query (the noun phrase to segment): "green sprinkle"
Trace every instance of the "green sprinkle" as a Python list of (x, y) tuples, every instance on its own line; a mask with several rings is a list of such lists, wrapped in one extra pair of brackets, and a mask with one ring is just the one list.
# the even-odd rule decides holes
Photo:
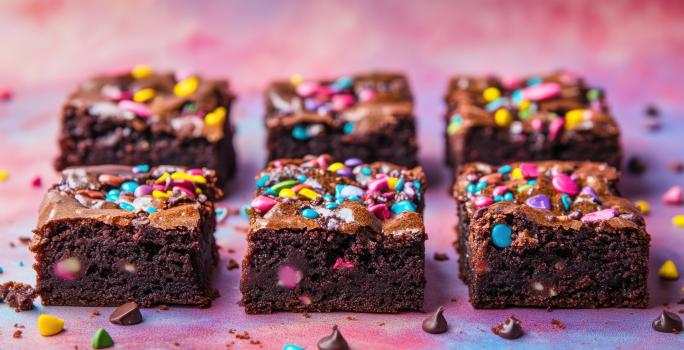
[(96, 332), (92, 338), (92, 347), (95, 349), (101, 349), (111, 347), (114, 343), (111, 337), (104, 328), (99, 328)]
[(286, 188), (290, 188), (300, 183), (296, 180), (286, 180), (278, 183), (270, 187), (269, 190), (274, 193), (278, 194), (281, 190)]

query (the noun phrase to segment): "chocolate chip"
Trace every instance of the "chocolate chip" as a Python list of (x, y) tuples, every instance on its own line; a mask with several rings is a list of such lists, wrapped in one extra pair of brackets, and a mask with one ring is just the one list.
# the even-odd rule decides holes
[(349, 346), (345, 339), (339, 331), (337, 325), (334, 325), (332, 334), (323, 338), (319, 340), (318, 345), (318, 350), (348, 350)]
[(659, 317), (654, 320), (652, 324), (653, 329), (660, 332), (669, 333), (678, 333), (683, 330), (682, 325), (682, 320), (677, 314), (664, 310)]
[(659, 110), (655, 105), (651, 104), (649, 105), (647, 105), (644, 112), (649, 117), (657, 117), (660, 115), (660, 111)]
[(143, 320), (138, 304), (134, 302), (130, 302), (120, 306), (110, 315), (109, 319), (111, 323), (121, 325), (132, 325), (137, 324), (142, 322)]
[(647, 168), (646, 165), (639, 157), (635, 156), (631, 156), (628, 160), (626, 167), (627, 170), (630, 174), (635, 175), (641, 175), (645, 172)]
[(444, 261), (449, 260), (449, 256), (445, 253), (435, 252), (433, 258), (437, 261)]
[(501, 323), (495, 326), (491, 329), (493, 333), (503, 338), (508, 339), (516, 339), (522, 336), (524, 332), (522, 328), (522, 323), (518, 319), (512, 316), (505, 320)]
[(672, 171), (676, 173), (680, 173), (684, 172), (684, 162), (678, 161), (674, 161), (670, 163), (670, 168)]
[(439, 334), (444, 333), (448, 331), (448, 323), (443, 315), (444, 309), (441, 305), (434, 314), (424, 320), (422, 324), (422, 329), (426, 332), (432, 334)]
[(239, 268), (239, 264), (236, 260), (232, 259), (231, 258), (228, 262), (227, 267), (228, 270), (233, 270)]

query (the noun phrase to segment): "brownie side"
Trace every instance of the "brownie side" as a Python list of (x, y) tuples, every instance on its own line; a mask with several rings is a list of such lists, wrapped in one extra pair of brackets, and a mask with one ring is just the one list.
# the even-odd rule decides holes
[[(337, 231), (315, 230), (280, 230), (264, 229), (250, 233), (248, 237), (249, 247), (245, 262), (241, 286), (243, 297), (242, 303), (247, 313), (269, 313), (277, 311), (316, 312), (346, 311), (388, 313), (422, 309), (425, 283), (424, 268), (424, 239), (420, 237), (405, 237), (397, 238), (379, 235), (372, 231), (368, 230), (351, 235)], [(296, 274), (301, 272), (301, 280), (294, 286), (286, 286), (279, 282), (284, 269), (291, 269)]]

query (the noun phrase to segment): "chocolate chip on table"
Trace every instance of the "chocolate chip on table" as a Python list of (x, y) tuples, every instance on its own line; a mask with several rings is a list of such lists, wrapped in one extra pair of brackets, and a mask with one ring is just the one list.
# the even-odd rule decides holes
[(652, 323), (653, 329), (659, 332), (670, 333), (678, 333), (683, 330), (682, 325), (682, 321), (680, 317), (676, 314), (668, 311), (663, 310), (663, 311)]
[(337, 325), (334, 324), (332, 334), (329, 335), (319, 340), (318, 345), (318, 350), (348, 350), (349, 346), (347, 342), (342, 335), (338, 329)]
[(647, 105), (644, 112), (645, 112), (646, 116), (654, 118), (660, 116), (660, 111), (657, 106), (653, 105), (654, 104), (650, 104), (648, 105)]
[(635, 156), (631, 156), (628, 160), (627, 163), (626, 168), (629, 173), (633, 175), (641, 175), (647, 170), (647, 166), (646, 165), (639, 157)]
[(109, 318), (110, 322), (115, 324), (122, 325), (132, 325), (140, 323), (143, 321), (142, 315), (136, 302), (130, 302), (122, 305), (113, 311)]
[(236, 260), (232, 259), (231, 258), (228, 262), (227, 267), (228, 270), (232, 270), (237, 269), (239, 268), (239, 264)]
[(443, 314), (444, 309), (441, 305), (434, 314), (424, 320), (422, 324), (422, 329), (426, 332), (432, 334), (439, 334), (444, 333), (448, 331), (448, 324)]
[(439, 261), (444, 261), (449, 260), (449, 258), (448, 254), (439, 252), (435, 252), (433, 256), (434, 260)]
[(525, 334), (522, 328), (522, 323), (518, 319), (511, 315), (509, 318), (505, 320), (501, 323), (495, 326), (491, 329), (493, 333), (503, 338), (508, 339), (516, 339)]

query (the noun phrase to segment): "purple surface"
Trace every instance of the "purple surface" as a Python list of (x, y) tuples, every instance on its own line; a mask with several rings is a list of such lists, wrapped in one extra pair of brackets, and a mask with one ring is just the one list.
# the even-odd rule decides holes
[[(224, 348), (232, 340), (234, 349), (259, 349), (227, 332), (231, 328), (248, 332), (266, 349), (280, 349), (284, 343), (294, 343), (309, 349), (337, 323), (354, 349), (389, 348), (433, 349), (440, 348), (683, 348), (684, 335), (655, 333), (649, 325), (667, 302), (673, 312), (684, 308), (675, 303), (683, 297), (682, 282), (661, 282), (656, 271), (665, 259), (673, 259), (684, 271), (684, 229), (671, 226), (672, 215), (684, 212), (684, 207), (664, 206), (659, 197), (671, 185), (684, 185), (684, 176), (668, 171), (669, 161), (684, 160), (684, 59), (684, 2), (509, 1), (453, 2), (340, 1), (336, 2), (260, 1), (194, 5), (183, 1), (106, 1), (3, 1), (0, 5), (0, 87), (12, 87), (16, 96), (9, 102), (0, 102), (0, 168), (11, 172), (8, 180), (0, 183), (0, 266), (5, 270), (0, 279), (33, 282), (32, 256), (17, 237), (30, 235), (45, 186), (57, 178), (51, 167), (61, 101), (78, 81), (98, 71), (145, 62), (161, 68), (184, 68), (231, 78), (239, 97), (235, 115), (241, 170), (224, 205), (236, 208), (249, 201), (254, 175), (264, 160), (261, 91), (268, 81), (298, 72), (306, 76), (332, 75), (374, 68), (400, 69), (408, 73), (416, 93), (422, 163), (429, 175), (426, 220), (429, 233), (427, 311), (444, 304), (451, 331), (442, 335), (429, 335), (419, 330), (424, 314), (379, 315), (342, 313), (312, 314), (310, 319), (298, 314), (247, 316), (237, 304), (239, 272), (225, 269), (229, 257), (240, 261), (245, 248), (242, 217), (231, 217), (217, 230), (222, 260), (214, 282), (222, 295), (209, 310), (174, 307), (167, 311), (144, 309), (145, 323), (130, 327), (114, 326), (106, 320), (112, 308), (97, 308), (102, 316), (90, 317), (93, 308), (39, 307), (36, 311), (19, 313), (0, 305), (0, 348), (88, 348), (96, 328), (106, 327), (119, 348), (175, 348)], [(452, 248), (455, 205), (445, 192), (450, 180), (442, 162), (442, 101), (448, 76), (456, 72), (518, 74), (541, 72), (561, 66), (587, 76), (590, 82), (606, 88), (609, 102), (624, 132), (623, 139), (628, 154), (639, 154), (650, 166), (644, 177), (625, 176), (622, 188), (626, 197), (649, 200), (653, 211), (646, 221), (652, 237), (650, 284), (652, 299), (649, 309), (560, 310), (516, 309), (481, 311), (469, 306), (465, 285), (457, 278), (456, 256)], [(523, 321), (527, 335), (516, 341), (503, 340), (490, 333), (490, 327), (513, 313)], [(66, 332), (47, 339), (38, 335), (35, 321), (41, 311), (66, 319)], [(661, 109), (662, 131), (650, 132), (643, 127), (643, 108), (653, 102)], [(23, 339), (12, 339), (13, 323), (25, 324)], [(38, 190), (29, 185), (33, 176), (40, 175), (45, 185)], [(450, 261), (433, 261), (433, 252), (448, 252)], [(553, 329), (550, 319), (558, 319), (567, 325), (565, 330)]]

